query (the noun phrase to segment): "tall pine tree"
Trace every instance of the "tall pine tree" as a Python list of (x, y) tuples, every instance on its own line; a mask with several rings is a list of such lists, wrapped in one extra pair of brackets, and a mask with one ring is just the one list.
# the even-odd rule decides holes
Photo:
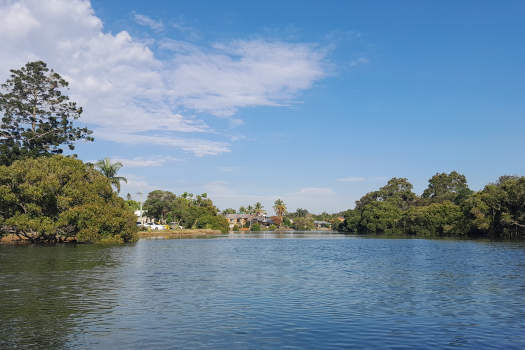
[(1, 85), (0, 100), (0, 114), (1, 118), (0, 131), (0, 164), (7, 165), (18, 159), (29, 158), (62, 153), (65, 146), (70, 150), (74, 149), (74, 142), (80, 140), (93, 141), (92, 131), (86, 128), (76, 127), (73, 122), (80, 117), (83, 109), (74, 102), (70, 101), (68, 96), (62, 92), (68, 88), (68, 82), (41, 61), (28, 62), (23, 68), (12, 70), (9, 79)]

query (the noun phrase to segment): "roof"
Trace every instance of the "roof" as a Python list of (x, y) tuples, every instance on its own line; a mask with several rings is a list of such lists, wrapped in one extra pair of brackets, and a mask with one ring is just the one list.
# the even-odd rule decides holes
[(249, 219), (253, 217), (253, 215), (247, 214), (226, 214), (225, 216), (226, 218), (231, 220), (234, 219)]
[(326, 221), (314, 221), (314, 224), (319, 225), (331, 225), (331, 223)]
[(272, 219), (262, 216), (257, 216), (259, 217), (254, 217), (254, 221), (255, 220), (261, 223), (270, 225), (274, 223)]

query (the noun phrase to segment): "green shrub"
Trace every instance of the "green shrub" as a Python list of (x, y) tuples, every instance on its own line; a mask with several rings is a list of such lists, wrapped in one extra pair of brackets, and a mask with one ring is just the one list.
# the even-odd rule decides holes
[(224, 233), (226, 233), (229, 231), (229, 227), (228, 222), (224, 216), (218, 215), (213, 215), (210, 214), (199, 217), (196, 223), (196, 228), (207, 229), (212, 229), (219, 230)]
[(55, 156), (15, 161), (11, 166), (0, 166), (0, 234), (11, 233), (34, 242), (51, 243), (72, 240), (79, 242), (97, 242), (107, 240), (127, 242), (136, 240), (136, 218), (133, 212), (117, 194), (113, 191), (107, 178), (82, 161), (70, 157)]

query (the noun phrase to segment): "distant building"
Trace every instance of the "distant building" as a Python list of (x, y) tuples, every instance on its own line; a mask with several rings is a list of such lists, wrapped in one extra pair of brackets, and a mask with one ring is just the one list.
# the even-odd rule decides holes
[(147, 211), (143, 210), (135, 210), (134, 213), (136, 217), (137, 215), (137, 223), (139, 223), (142, 225), (146, 224), (147, 223), (153, 223), (154, 221), (153, 219), (146, 216)]
[(316, 229), (330, 229), (332, 226), (333, 225), (329, 222), (325, 221), (314, 221), (314, 226), (315, 224)]
[(227, 219), (229, 226), (229, 227), (231, 231), (235, 225), (236, 227), (236, 225), (240, 228), (245, 226), (247, 224), (245, 223), (250, 223), (254, 216), (249, 214), (226, 214), (225, 217)]
[(227, 214), (223, 216), (228, 220), (229, 227), (231, 231), (236, 225), (240, 228), (250, 226), (255, 223), (257, 223), (262, 226), (269, 226), (275, 223), (272, 219), (265, 216), (257, 216), (250, 214)]

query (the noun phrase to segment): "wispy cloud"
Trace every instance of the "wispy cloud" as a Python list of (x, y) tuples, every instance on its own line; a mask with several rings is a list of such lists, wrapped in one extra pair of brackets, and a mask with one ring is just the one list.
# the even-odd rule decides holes
[[(195, 45), (188, 41), (162, 40), (159, 45), (164, 51), (160, 59), (148, 45), (154, 45), (133, 37), (126, 30), (115, 34), (104, 32), (102, 20), (97, 16), (88, 0), (54, 0), (52, 7), (47, 1), (33, 0), (16, 1), (0, 1), (0, 40), (3, 48), (0, 52), (0, 81), (6, 80), (10, 69), (19, 67), (30, 60), (42, 59), (70, 82), (70, 96), (85, 108), (81, 121), (88, 123), (95, 132), (95, 138), (128, 144), (144, 144), (168, 146), (199, 155), (214, 155), (229, 151), (229, 136), (211, 129), (200, 114), (231, 118), (230, 126), (239, 126), (242, 122), (236, 114), (240, 108), (259, 106), (280, 106), (295, 103), (302, 91), (312, 88), (315, 83), (327, 75), (327, 49), (314, 44), (263, 40), (228, 40), (210, 45)], [(167, 27), (162, 22), (140, 14), (134, 14), (134, 20), (157, 31)], [(177, 30), (191, 30), (183, 26)]]
[(181, 20), (177, 22), (171, 24), (173, 28), (181, 33), (187, 39), (193, 41), (199, 40), (201, 36), (200, 35), (197, 30), (190, 26), (183, 24)]
[(239, 108), (259, 106), (280, 106), (290, 104), (300, 91), (311, 88), (315, 82), (326, 76), (325, 61), (327, 52), (318, 46), (309, 44), (296, 44), (274, 41), (257, 40), (247, 41), (239, 40), (223, 43), (216, 43), (211, 47), (202, 47), (170, 40), (160, 46), (173, 52), (172, 69), (167, 73), (166, 78), (173, 89), (174, 100), (186, 108), (219, 116), (233, 116)]
[(360, 177), (350, 176), (349, 177), (345, 177), (337, 179), (338, 182), (364, 182), (366, 179), (364, 177)]
[(145, 144), (167, 146), (179, 148), (185, 151), (194, 153), (196, 156), (215, 155), (226, 152), (230, 152), (229, 144), (220, 142), (199, 139), (183, 138), (178, 138), (161, 135), (156, 135), (150, 136), (133, 134), (117, 133), (112, 132), (109, 130), (99, 130), (97, 134), (100, 138), (107, 140), (124, 144)]
[(137, 157), (130, 159), (118, 157), (113, 157), (112, 160), (121, 162), (125, 167), (159, 167), (164, 165), (169, 162), (173, 162), (178, 161), (178, 159), (170, 156), (153, 156), (148, 158), (144, 157)]
[(158, 20), (155, 20), (147, 16), (140, 14), (134, 14), (134, 18), (136, 23), (143, 26), (146, 26), (156, 31), (161, 31), (164, 29), (164, 25), (162, 21)]

